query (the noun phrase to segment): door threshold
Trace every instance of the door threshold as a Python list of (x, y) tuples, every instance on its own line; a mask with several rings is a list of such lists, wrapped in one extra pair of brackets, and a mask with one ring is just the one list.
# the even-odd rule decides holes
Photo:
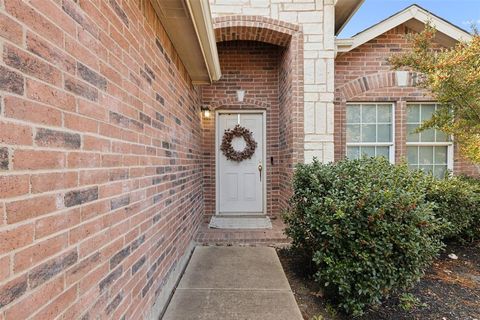
[(245, 215), (229, 216), (221, 215), (216, 215), (211, 218), (209, 225), (210, 228), (223, 229), (272, 229), (272, 224), (270, 218), (264, 215), (259, 216)]

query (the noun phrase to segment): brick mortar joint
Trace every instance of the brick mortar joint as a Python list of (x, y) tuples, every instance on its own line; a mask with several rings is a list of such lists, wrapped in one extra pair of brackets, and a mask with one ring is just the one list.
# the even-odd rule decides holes
[[(106, 197), (78, 205), (68, 207), (64, 206), (60, 207), (53, 211), (43, 215), (18, 222), (7, 224), (2, 228), (6, 227), (6, 230), (16, 228), (19, 226), (26, 225), (44, 218), (50, 217), (76, 209), (89, 206), (97, 203), (107, 202), (132, 194), (132, 192), (138, 192), (145, 191), (153, 186), (148, 186), (146, 187), (132, 190)], [(68, 192), (72, 191), (89, 189), (96, 186), (101, 186), (99, 185), (83, 185), (83, 186), (70, 189), (56, 190), (54, 191), (35, 194), (32, 196), (47, 196), (64, 197), (65, 193), (64, 190)], [(27, 195), (18, 197), (10, 198), (5, 204), (13, 202), (31, 199), (32, 195)], [(116, 208), (114, 211), (124, 207), (133, 206), (133, 204), (144, 202), (149, 199), (152, 199), (157, 195), (155, 194), (150, 197), (143, 198), (124, 206)], [(88, 219), (81, 221), (80, 225), (84, 223), (92, 222), (99, 217), (95, 216)], [(168, 199), (175, 198), (175, 195), (171, 195), (163, 198), (163, 202)], [(153, 204), (145, 209), (145, 211), (159, 204), (156, 203), (151, 203)], [(169, 205), (173, 205), (177, 200), (175, 200)], [(141, 214), (144, 211), (141, 211), (137, 214)], [(109, 211), (103, 214), (106, 214), (112, 210)], [(49, 235), (45, 237), (51, 236)]]
[(283, 27), (294, 29), (298, 28), (298, 25), (293, 23), (273, 18), (260, 15), (255, 15), (233, 14), (228, 15), (224, 15), (215, 17), (212, 19), (214, 24), (223, 22), (236, 21), (251, 21), (257, 23), (267, 23), (278, 26)]
[[(106, 65), (110, 65), (109, 62), (104, 60), (88, 47), (84, 46), (84, 44), (80, 42), (76, 38), (72, 38), (69, 34), (65, 33), (63, 39), (63, 47), (58, 47), (57, 43), (53, 43), (48, 40), (49, 45), (53, 45), (56, 49), (61, 51), (73, 60), (77, 61), (79, 60), (66, 50), (66, 45), (67, 37), (80, 44), (81, 47), (85, 49)], [(21, 25), (22, 25), (22, 31), (24, 35), (24, 40), (23, 47), (19, 47), (17, 44), (5, 39), (2, 39), (11, 45), (22, 51), (32, 54), (30, 51), (26, 50), (26, 38), (27, 30), (33, 34), (38, 35), (35, 31), (30, 29), (26, 24), (9, 15), (8, 16), (12, 19)], [(93, 87), (90, 83), (86, 82), (81, 78), (79, 78), (77, 73), (72, 74), (65, 71), (57, 68), (53, 63), (47, 60), (41, 56), (35, 55), (35, 58), (40, 60), (45, 63), (53, 67), (60, 72), (60, 75), (62, 79), (62, 83), (64, 83), (66, 75), (71, 75), (76, 79), (80, 80), (89, 86)], [(65, 90), (63, 86), (62, 87), (58, 87), (41, 79), (35, 78), (26, 74), (22, 73), (22, 75), (24, 78), (24, 86), (26, 89), (26, 77), (31, 78), (35, 80), (56, 88), (61, 89), (64, 93), (73, 94), (70, 92)], [(122, 80), (130, 81), (129, 79), (120, 74)], [(123, 58), (113, 55), (123, 63)], [(3, 43), (0, 42), (0, 47), (2, 53), (3, 51)], [(56, 25), (56, 24), (48, 19), (46, 19), (56, 26), (61, 29), (61, 27)], [(0, 57), (0, 61), (3, 61), (3, 53)], [(148, 92), (140, 88), (144, 93), (148, 95)], [(116, 88), (126, 92), (124, 88)], [(93, 69), (97, 72), (99, 72), (99, 68)], [(136, 76), (140, 76), (140, 73), (135, 73)], [(159, 66), (155, 63), (154, 65), (158, 68)], [(116, 99), (118, 98), (115, 96), (110, 96)], [(113, 26), (110, 22), (108, 26)], [(146, 63), (143, 59), (141, 63)], [(116, 29), (115, 29), (117, 32), (122, 33)], [(109, 51), (110, 54), (114, 54), (113, 53)], [(70, 16), (69, 18), (74, 21)], [(92, 67), (90, 64), (88, 67)], [(103, 92), (108, 93), (105, 91), (101, 91)], [(46, 17), (42, 15), (44, 18)], [(96, 89), (100, 91), (100, 89)]]
[[(120, 142), (134, 145), (139, 146), (147, 146), (157, 148), (161, 148), (152, 144), (151, 145), (147, 145), (143, 143), (126, 140), (120, 138), (116, 138), (103, 135), (98, 132), (81, 131), (77, 131), (63, 126), (62, 127), (45, 124), (38, 123), (27, 120), (23, 120), (15, 118), (3, 117), (5, 122), (17, 124), (30, 127), (33, 129), (42, 128), (75, 134), (79, 134), (83, 137), (88, 136), (93, 136), (100, 139), (106, 139), (112, 142)], [(80, 114), (81, 116), (94, 121), (99, 124), (103, 124), (110, 125), (118, 129), (123, 130), (137, 134), (141, 134), (142, 132), (137, 131), (119, 126), (114, 125), (109, 122), (107, 122)], [(34, 100), (27, 98), (21, 98), (24, 100), (29, 101), (43, 105), (47, 107), (52, 107), (50, 105)], [(75, 151), (83, 151), (87, 152), (89, 151), (96, 152), (91, 150), (77, 149), (64, 149), (56, 148), (57, 151), (61, 150), (65, 150), (73, 152)], [(57, 110), (65, 114), (80, 115), (76, 112), (70, 112), (53, 107)], [(95, 151), (98, 153), (109, 153), (107, 152)], [(3, 145), (1, 142), (0, 146)], [(81, 147), (84, 145), (82, 143)]]

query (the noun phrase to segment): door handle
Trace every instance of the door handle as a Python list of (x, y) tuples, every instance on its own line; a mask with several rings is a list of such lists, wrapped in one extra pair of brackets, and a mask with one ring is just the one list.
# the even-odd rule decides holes
[(262, 181), (262, 172), (263, 168), (262, 163), (263, 162), (259, 161), (258, 168), (259, 173), (260, 181)]

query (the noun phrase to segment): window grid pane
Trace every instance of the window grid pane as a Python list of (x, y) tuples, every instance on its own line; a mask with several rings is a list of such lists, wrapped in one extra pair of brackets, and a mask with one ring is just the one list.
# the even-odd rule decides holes
[(439, 130), (433, 129), (426, 130), (419, 133), (415, 133), (414, 130), (420, 126), (424, 121), (430, 119), (434, 112), (440, 108), (438, 104), (427, 103), (429, 104), (409, 104), (407, 111), (407, 142), (443, 142), (448, 143), (452, 140), (444, 133)]
[(392, 153), (393, 143), (393, 104), (359, 103), (361, 104), (347, 104), (346, 129), (347, 157), (351, 159), (357, 159), (363, 157), (369, 157), (382, 156), (388, 159)]
[[(407, 161), (410, 168), (423, 170), (429, 172), (438, 177), (444, 177), (448, 168), (448, 148), (451, 147), (451, 138), (440, 130), (431, 129), (414, 134), (414, 130), (421, 125), (423, 121), (430, 119), (435, 111), (441, 107), (437, 104), (431, 103), (425, 103), (423, 104), (409, 104), (407, 111)], [(427, 144), (432, 143), (432, 145)]]
[(426, 171), (424, 172), (429, 172), (438, 177), (444, 177), (444, 176), (448, 169), (447, 162), (448, 146), (407, 146), (407, 158), (409, 167), (413, 169), (418, 169)]
[(363, 143), (374, 144), (378, 142), (381, 143), (393, 143), (392, 107), (392, 104), (349, 104), (347, 107), (347, 120), (346, 124), (347, 132), (347, 143)]

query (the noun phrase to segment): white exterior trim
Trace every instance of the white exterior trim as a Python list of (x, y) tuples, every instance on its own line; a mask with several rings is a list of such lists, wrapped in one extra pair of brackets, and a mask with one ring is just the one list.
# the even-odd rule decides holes
[(194, 23), (194, 27), (201, 45), (202, 53), (206, 62), (208, 71), (211, 81), (218, 81), (221, 76), (221, 72), (217, 49), (215, 34), (213, 28), (210, 6), (208, 0), (187, 0), (186, 3), (188, 7)]
[(437, 30), (439, 32), (456, 41), (469, 41), (472, 37), (472, 35), (458, 27), (438, 17), (424, 9), (416, 5), (412, 5), (404, 10), (361, 32), (350, 38), (344, 39), (336, 39), (336, 48), (337, 52), (348, 52), (398, 26), (410, 20), (414, 19), (424, 24), (430, 22)]

